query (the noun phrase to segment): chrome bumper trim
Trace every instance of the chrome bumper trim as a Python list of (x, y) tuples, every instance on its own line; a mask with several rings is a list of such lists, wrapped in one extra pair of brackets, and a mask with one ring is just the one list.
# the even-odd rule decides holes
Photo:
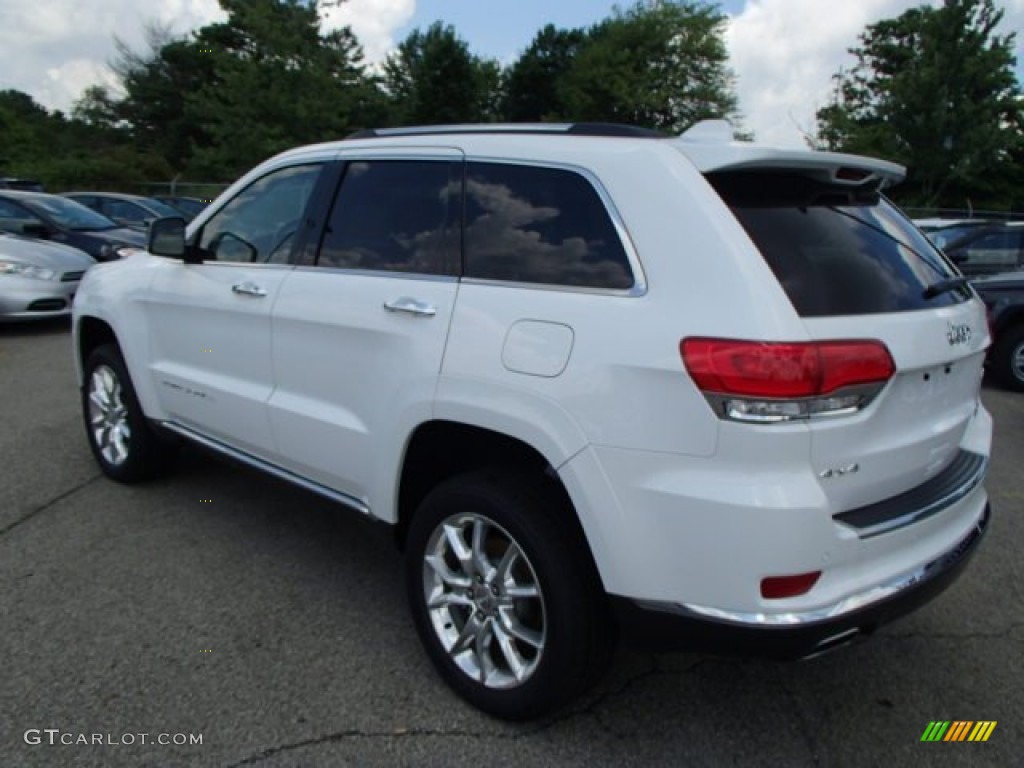
[[(712, 607), (690, 604), (674, 606), (675, 612), (742, 625), (758, 627), (806, 625), (837, 618), (888, 599), (949, 569), (959, 563), (983, 534), (988, 524), (990, 515), (987, 509), (966, 535), (953, 546), (928, 563), (825, 607), (801, 612), (761, 613), (733, 612)], [(670, 610), (663, 604), (658, 604), (659, 610)]]

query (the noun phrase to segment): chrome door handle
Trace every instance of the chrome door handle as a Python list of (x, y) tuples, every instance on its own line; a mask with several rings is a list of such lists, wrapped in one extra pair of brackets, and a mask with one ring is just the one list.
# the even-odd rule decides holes
[(383, 303), (384, 308), (391, 312), (402, 312), (418, 316), (429, 317), (435, 316), (437, 311), (435, 307), (427, 302), (418, 300), (411, 297), (403, 297)]
[(232, 286), (232, 291), (237, 294), (247, 295), (257, 297), (263, 297), (267, 296), (267, 290), (249, 281), (246, 281)]

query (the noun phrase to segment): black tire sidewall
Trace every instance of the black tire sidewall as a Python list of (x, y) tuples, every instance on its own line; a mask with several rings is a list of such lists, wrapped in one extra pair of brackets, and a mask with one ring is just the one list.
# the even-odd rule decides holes
[[(407, 536), (406, 563), (406, 586), (413, 618), (426, 650), (442, 676), (462, 697), (485, 712), (506, 719), (520, 720), (539, 716), (566, 703), (590, 681), (594, 654), (590, 650), (593, 632), (607, 630), (598, 626), (594, 580), (590, 578), (592, 566), (583, 558), (578, 540), (574, 542), (557, 516), (564, 513), (553, 494), (540, 492), (519, 480), (497, 474), (475, 473), (446, 482), (429, 494), (417, 512)], [(514, 689), (493, 690), (469, 678), (450, 658), (435, 633), (423, 595), (423, 557), (431, 534), (442, 521), (460, 512), (481, 514), (503, 528), (516, 542), (530, 562), (542, 591), (545, 609), (546, 635), (543, 657), (529, 680)]]
[(1024, 343), (1024, 325), (1017, 325), (1005, 331), (997, 341), (993, 350), (993, 359), (996, 376), (999, 384), (1008, 389), (1015, 391), (1024, 391), (1024, 379), (1014, 366), (1015, 353)]

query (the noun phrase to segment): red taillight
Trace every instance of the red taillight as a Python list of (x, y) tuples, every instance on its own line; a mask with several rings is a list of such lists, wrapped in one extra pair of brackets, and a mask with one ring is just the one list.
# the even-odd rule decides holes
[(689, 374), (702, 392), (745, 397), (781, 399), (806, 398), (826, 395), (848, 386), (886, 382), (896, 370), (887, 348), (880, 341), (860, 340), (784, 343), (705, 338), (687, 338), (680, 343), (681, 356)]
[(803, 595), (811, 589), (821, 576), (821, 571), (815, 571), (801, 574), (786, 576), (769, 577), (762, 579), (760, 587), (762, 597), (768, 599), (780, 599)]

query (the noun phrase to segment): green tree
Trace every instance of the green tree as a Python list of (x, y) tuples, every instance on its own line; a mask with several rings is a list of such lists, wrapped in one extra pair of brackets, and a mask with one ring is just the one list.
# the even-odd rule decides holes
[(111, 94), (108, 88), (100, 85), (93, 85), (86, 88), (81, 97), (75, 102), (72, 112), (72, 119), (108, 132), (116, 132), (126, 127), (120, 115), (118, 100)]
[(506, 86), (501, 108), (503, 119), (511, 121), (536, 121), (565, 119), (569, 113), (561, 94), (561, 84), (587, 38), (585, 31), (581, 29), (563, 30), (549, 24), (539, 31), (527, 49), (510, 68), (506, 76)]
[(853, 50), (856, 65), (835, 75), (832, 100), (817, 113), (817, 147), (885, 157), (908, 166), (908, 180), (900, 189), (904, 201), (930, 206), (1007, 202), (1015, 192), (1017, 201), (1024, 201), (1024, 195), (1013, 187), (1014, 176), (1019, 184), (1020, 172), (1012, 158), (1020, 156), (1024, 131), (1024, 103), (1014, 72), (1014, 34), (999, 35), (997, 30), (1004, 13), (989, 0), (947, 0), (939, 7), (923, 6), (868, 26)]
[(3, 137), (0, 147), (0, 174), (32, 175), (32, 169), (36, 161), (45, 156), (47, 144), (53, 140), (57, 123), (48, 111), (27, 94), (16, 90), (0, 90), (0, 133)]
[(209, 137), (209, 146), (197, 146), (189, 167), (199, 174), (228, 179), (268, 156), (295, 145), (340, 138), (351, 131), (376, 124), (385, 114), (383, 96), (365, 69), (361, 47), (349, 28), (322, 33), (316, 7), (298, 0), (220, 0), (229, 20), (202, 28), (194, 36), (194, 42), (211, 60), (212, 74), (205, 84), (186, 95), (185, 108), (187, 117), (203, 126)]
[(70, 119), (58, 111), (51, 112), (35, 102), (29, 95), (16, 91), (0, 91), (0, 135), (5, 136), (0, 148), (0, 173), (39, 179), (51, 190), (101, 186), (132, 191), (144, 180), (166, 174), (170, 170), (160, 156), (136, 151), (126, 131), (115, 122), (108, 110), (111, 105), (102, 88), (89, 89)]
[(166, 29), (150, 26), (147, 31), (147, 50), (139, 53), (115, 38), (118, 54), (111, 66), (120, 79), (124, 97), (107, 106), (108, 96), (87, 92), (85, 97), (98, 96), (101, 100), (90, 105), (82, 104), (83, 111), (98, 120), (115, 118), (129, 127), (135, 144), (139, 151), (161, 155), (174, 169), (184, 167), (196, 146), (209, 146), (212, 141), (205, 123), (188, 109), (188, 97), (217, 81), (211, 49), (195, 38), (172, 39)]
[(723, 37), (726, 17), (713, 6), (679, 0), (647, 0), (624, 10), (616, 9), (613, 15), (588, 30), (587, 37), (560, 84), (560, 94), (567, 117), (574, 120), (623, 122), (678, 133), (701, 119), (724, 118), (739, 121), (733, 76), (727, 65), (728, 56)]
[(459, 37), (453, 27), (436, 22), (425, 31), (413, 30), (384, 63), (384, 85), (390, 100), (392, 122), (400, 125), (465, 123), (486, 122), (495, 119), (501, 85), (501, 71), (496, 62), (479, 58), (471, 53), (467, 43)]

